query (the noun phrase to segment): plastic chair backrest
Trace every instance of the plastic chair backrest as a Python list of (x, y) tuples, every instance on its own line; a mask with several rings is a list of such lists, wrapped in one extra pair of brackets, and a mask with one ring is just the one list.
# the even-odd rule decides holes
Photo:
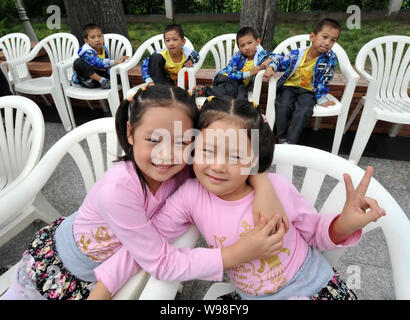
[(131, 57), (132, 55), (132, 48), (131, 44), (127, 38), (119, 34), (107, 33), (109, 34), (104, 34), (104, 43), (107, 48), (108, 48), (110, 55), (110, 59), (116, 59), (122, 56), (127, 56)]
[[(410, 77), (410, 37), (406, 36), (394, 36), (396, 35), (376, 38), (365, 44), (358, 53), (355, 64), (358, 71), (373, 82), (372, 85), (376, 86), (374, 89), (377, 94), (378, 98), (389, 99), (389, 100), (403, 98), (408, 98), (408, 88)], [(366, 69), (369, 69), (370, 75)]]
[[(12, 33), (4, 36), (0, 38), (0, 49), (4, 55), (6, 59), (6, 61), (10, 61), (16, 59), (21, 58), (25, 56), (30, 52), (31, 42), (29, 38), (26, 34), (20, 33)], [(19, 76), (23, 78), (29, 74), (26, 64), (22, 64), (16, 67)]]
[(46, 51), (49, 57), (51, 63), (52, 71), (53, 75), (58, 75), (57, 64), (68, 60), (73, 58), (77, 54), (79, 47), (79, 43), (77, 39), (74, 35), (67, 33), (56, 33), (45, 38), (38, 43), (36, 47), (42, 48), (43, 47)]
[(207, 42), (201, 49), (199, 53), (200, 57), (200, 61), (195, 65), (195, 69), (200, 69), (208, 54), (210, 52), (212, 53), (214, 60), (216, 72), (218, 72), (227, 66), (232, 56), (238, 49), (236, 41), (236, 34), (224, 34), (216, 37)]
[(45, 129), (44, 121), (42, 113), (37, 104), (27, 98), (19, 96), (5, 96), (0, 98), (0, 160), (3, 172), (0, 173), (7, 176), (7, 182), (6, 187), (0, 190), (0, 196), (8, 190), (13, 185), (25, 177), (34, 167), (38, 161), (41, 155), (44, 141)]

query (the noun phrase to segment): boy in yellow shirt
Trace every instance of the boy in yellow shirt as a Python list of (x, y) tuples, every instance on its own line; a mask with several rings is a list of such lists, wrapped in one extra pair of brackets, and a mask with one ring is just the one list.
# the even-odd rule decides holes
[(284, 73), (278, 81), (277, 88), (278, 86), (275, 103), (276, 123), (276, 135), (279, 143), (283, 143), (296, 144), (297, 143), (305, 125), (309, 120), (313, 113), (313, 109), (316, 104), (327, 107), (335, 104), (331, 101), (327, 101), (326, 95), (329, 91), (329, 83), (333, 76), (335, 67), (337, 63), (337, 59), (335, 54), (331, 49), (340, 36), (341, 28), (338, 22), (332, 19), (326, 18), (317, 23), (313, 31), (310, 35), (311, 47), (293, 50), (287, 55), (274, 55), (273, 62), (269, 65), (273, 68), (267, 68), (265, 75), (267, 77), (271, 76), (275, 71), (284, 71)]

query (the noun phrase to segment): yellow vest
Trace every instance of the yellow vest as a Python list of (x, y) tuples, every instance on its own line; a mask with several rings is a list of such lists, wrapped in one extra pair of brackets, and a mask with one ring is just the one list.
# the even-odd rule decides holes
[(300, 63), (294, 74), (283, 84), (286, 86), (295, 86), (304, 88), (308, 90), (312, 91), (312, 81), (314, 73), (315, 63), (316, 65), (317, 58), (314, 59), (306, 63), (305, 62), (309, 49), (306, 49)]
[(181, 68), (182, 70), (183, 65), (186, 61), (186, 57), (184, 53), (182, 51), (182, 57), (180, 61), (178, 62), (174, 62), (171, 57), (169, 51), (170, 50), (164, 50), (158, 53), (162, 55), (166, 62), (164, 68), (167, 73), (175, 82), (177, 79), (178, 73)]

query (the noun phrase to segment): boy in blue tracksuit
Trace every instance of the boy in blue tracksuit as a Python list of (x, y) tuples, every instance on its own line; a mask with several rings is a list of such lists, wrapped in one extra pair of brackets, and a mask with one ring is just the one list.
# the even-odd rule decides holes
[(254, 29), (250, 27), (243, 27), (237, 32), (236, 39), (239, 51), (234, 53), (227, 66), (216, 74), (213, 87), (208, 87), (198, 86), (193, 89), (193, 96), (215, 96), (226, 95), (241, 99), (248, 99), (248, 92), (251, 88), (253, 84), (253, 78), (260, 70), (265, 68), (268, 64), (272, 62), (271, 58), (272, 54), (261, 47), (259, 37)]
[(296, 144), (297, 143), (305, 125), (309, 120), (313, 113), (313, 109), (316, 104), (326, 107), (334, 105), (334, 101), (328, 101), (325, 96), (329, 91), (329, 83), (334, 74), (334, 69), (337, 63), (337, 59), (335, 54), (331, 49), (340, 36), (341, 28), (338, 22), (332, 19), (327, 18), (322, 20), (315, 26), (314, 31), (310, 35), (311, 47), (292, 50), (288, 55), (278, 54), (273, 56), (272, 68), (267, 68), (264, 76), (269, 77), (275, 71), (284, 72), (277, 84), (277, 93), (275, 103), (276, 123), (276, 135), (279, 143), (283, 143)]
[(74, 61), (73, 65), (74, 73), (72, 77), (73, 83), (89, 88), (100, 87), (106, 89), (110, 89), (110, 80), (109, 69), (113, 66), (122, 62), (129, 58), (128, 56), (123, 56), (115, 60), (110, 58), (108, 49), (104, 44), (104, 37), (101, 28), (95, 24), (87, 24), (83, 30), (84, 40), (85, 44), (78, 51), (79, 58)]

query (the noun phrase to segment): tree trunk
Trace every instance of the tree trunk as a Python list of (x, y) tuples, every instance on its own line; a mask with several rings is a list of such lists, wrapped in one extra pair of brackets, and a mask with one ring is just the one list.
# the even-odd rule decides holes
[(257, 31), (260, 36), (261, 40), (261, 44), (265, 50), (271, 51), (273, 46), (274, 28), (275, 28), (276, 18), (278, 7), (278, 0), (244, 0), (242, 3), (242, 8), (240, 22), (241, 27), (247, 26), (251, 26)]
[(103, 33), (115, 33), (123, 35), (128, 38), (128, 29), (126, 24), (122, 2), (122, 0), (64, 0), (65, 7), (69, 24), (72, 32), (78, 39), (80, 43), (83, 43), (83, 39), (82, 30), (85, 25), (91, 23), (95, 23), (102, 28)]

